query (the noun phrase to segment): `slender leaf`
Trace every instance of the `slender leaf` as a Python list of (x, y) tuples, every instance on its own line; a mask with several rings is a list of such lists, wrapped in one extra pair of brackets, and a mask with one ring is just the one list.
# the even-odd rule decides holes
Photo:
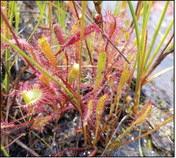
[(103, 52), (99, 54), (98, 61), (97, 70), (96, 74), (95, 87), (93, 88), (97, 89), (100, 85), (103, 79), (105, 69), (106, 61), (106, 52)]

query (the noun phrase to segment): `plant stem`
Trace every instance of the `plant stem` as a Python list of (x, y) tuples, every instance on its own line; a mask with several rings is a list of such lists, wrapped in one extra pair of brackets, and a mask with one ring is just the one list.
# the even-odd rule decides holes
[[(79, 59), (79, 78), (78, 76), (79, 80), (79, 85), (78, 89), (79, 99), (79, 106), (82, 110), (81, 103), (81, 77), (82, 61), (82, 50), (83, 46), (82, 48), (84, 35), (85, 19), (85, 14), (87, 2), (84, 2), (83, 0), (82, 5), (82, 15), (80, 23), (81, 25), (81, 29), (80, 40), (80, 44)], [(87, 137), (87, 131), (84, 125), (83, 120), (82, 118), (82, 125), (84, 133), (84, 144), (87, 145), (87, 140), (88, 142)]]
[[(134, 9), (132, 4), (131, 1), (128, 1), (128, 3), (132, 17), (133, 17), (134, 26), (136, 35), (137, 45), (138, 51), (137, 55), (137, 59), (136, 59), (137, 61), (135, 65), (135, 67), (137, 63), (138, 65), (138, 71), (139, 73), (140, 58), (140, 43), (139, 30), (136, 16), (135, 15)], [(135, 103), (133, 107), (133, 112), (136, 113), (137, 113), (138, 108), (139, 104), (140, 90), (141, 86), (140, 88), (139, 74), (138, 72), (137, 77), (136, 83), (135, 96)]]

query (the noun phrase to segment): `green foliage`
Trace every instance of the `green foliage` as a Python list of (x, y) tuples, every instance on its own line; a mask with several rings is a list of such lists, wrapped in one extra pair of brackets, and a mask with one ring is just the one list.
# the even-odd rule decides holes
[(97, 68), (96, 74), (95, 87), (94, 88), (95, 90), (101, 85), (103, 78), (105, 70), (106, 62), (106, 52), (102, 52), (99, 54)]
[[(129, 1), (128, 0), (129, 9), (130, 7), (131, 14), (133, 18), (134, 26), (136, 34), (137, 46), (138, 50), (136, 62), (137, 64), (137, 75), (135, 93), (135, 102), (133, 110), (134, 113), (137, 113), (139, 102), (141, 88), (145, 82), (145, 81), (149, 75), (150, 75), (153, 70), (152, 64), (155, 65), (154, 59), (159, 53), (159, 49), (160, 49), (164, 41), (171, 29), (173, 24), (173, 20), (168, 27), (164, 36), (160, 43), (153, 54), (151, 55), (152, 50), (154, 45), (156, 41), (157, 36), (166, 13), (169, 3), (169, 1), (166, 2), (160, 18), (151, 41), (148, 50), (146, 47), (147, 42), (148, 44), (147, 35), (147, 28), (148, 20), (150, 15), (150, 11), (152, 6), (152, 2), (143, 1), (144, 6), (143, 11), (142, 32), (141, 30), (142, 35), (141, 38), (139, 34), (140, 34), (139, 28), (137, 20), (132, 3)], [(150, 54), (151, 56), (151, 57), (149, 61)], [(160, 59), (163, 60), (163, 59), (164, 58)]]

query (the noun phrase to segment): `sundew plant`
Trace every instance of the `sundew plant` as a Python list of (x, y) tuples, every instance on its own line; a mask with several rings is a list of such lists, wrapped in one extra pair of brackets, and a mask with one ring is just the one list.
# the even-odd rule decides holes
[[(151, 75), (157, 66), (164, 60), (166, 56), (174, 52), (173, 35), (173, 18), (169, 22), (162, 38), (158, 43), (157, 37), (160, 32), (163, 22), (169, 11), (173, 9), (173, 2), (165, 1), (162, 7), (152, 35), (149, 34), (148, 29), (152, 10), (158, 2), (152, 1), (139, 1), (135, 3), (130, 1), (119, 1), (115, 3), (115, 10), (107, 9), (103, 11), (102, 7), (105, 1), (92, 1), (93, 9), (89, 7), (89, 1), (1, 1), (1, 95), (1, 156), (8, 156), (113, 156), (113, 151), (117, 151), (121, 147), (150, 135), (173, 121), (173, 114), (170, 112), (156, 125), (141, 131), (141, 127), (147, 126), (151, 126), (150, 118), (155, 117), (150, 113), (157, 104), (146, 97), (142, 97), (141, 87), (146, 84), (158, 76), (174, 68), (170, 67), (154, 75)], [(133, 135), (133, 132), (140, 132), (140, 136)], [(153, 37), (149, 40), (149, 35)]]

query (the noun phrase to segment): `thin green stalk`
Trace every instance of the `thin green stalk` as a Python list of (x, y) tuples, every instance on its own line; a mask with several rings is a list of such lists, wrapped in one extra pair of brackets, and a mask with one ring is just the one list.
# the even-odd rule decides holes
[(114, 16), (116, 17), (118, 15), (121, 5), (122, 2), (118, 1), (116, 3), (116, 7), (114, 8), (116, 8), (114, 12)]
[[(137, 112), (140, 96), (141, 84), (141, 78), (143, 71), (144, 64), (144, 60), (146, 53), (147, 37), (147, 25), (149, 17), (150, 11), (152, 4), (152, 2), (147, 3), (149, 2), (144, 1), (143, 14), (142, 31), (142, 35), (140, 41), (140, 53), (138, 52), (139, 53), (139, 57), (137, 63), (137, 80), (135, 92), (136, 95), (135, 98), (134, 112)], [(149, 8), (148, 6), (149, 4)]]
[(136, 37), (138, 50), (139, 51), (140, 44), (140, 40), (139, 31), (137, 19), (135, 15), (135, 12), (132, 4), (131, 1), (128, 1), (128, 3), (132, 17), (133, 17), (134, 26), (135, 26)]
[(64, 3), (61, 2), (63, 1), (56, 1), (57, 7), (58, 19), (58, 23), (59, 23), (61, 27), (64, 32), (66, 31), (66, 27), (65, 27), (67, 12), (63, 9), (65, 9)]
[[(140, 43), (141, 47), (141, 52), (142, 52), (140, 57), (141, 61), (140, 59), (140, 64), (138, 66), (140, 70), (138, 73), (139, 73), (140, 76), (140, 78), (144, 70), (144, 65), (145, 65), (144, 61), (146, 54), (147, 37), (147, 26), (150, 14), (150, 12), (152, 5), (153, 2), (152, 1), (147, 3), (146, 1), (144, 2), (142, 3), (144, 3), (143, 18), (142, 26), (142, 30), (141, 45)], [(147, 9), (148, 6), (148, 11)]]
[(9, 157), (10, 156), (2, 144), (1, 145), (1, 149), (3, 153), (6, 157)]
[(53, 31), (52, 24), (52, 1), (48, 1), (48, 21), (50, 32), (51, 36)]
[[(7, 61), (5, 64), (7, 72), (5, 73), (5, 77), (3, 82), (4, 84), (5, 90), (4, 88), (6, 95), (9, 91), (10, 87), (10, 81), (9, 76), (10, 78), (9, 74), (10, 76), (10, 68), (11, 70), (10, 62), (9, 58), (11, 57), (10, 51), (8, 48), (5, 52), (5, 61)], [(12, 24), (12, 20), (14, 15), (13, 16), (13, 11), (15, 2), (12, 1), (8, 3), (8, 8), (9, 6), (8, 12), (8, 16), (10, 20), (9, 21), (10, 25)], [(10, 35), (8, 29), (6, 32), (6, 37), (9, 38), (10, 38)]]
[(38, 138), (49, 148), (51, 148), (51, 146), (42, 138), (36, 133), (33, 131), (31, 131), (33, 135), (34, 135)]
[[(128, 1), (128, 3), (132, 17), (133, 17), (134, 26), (136, 35), (137, 45), (138, 50), (137, 55), (137, 56), (134, 67), (136, 67), (136, 63), (137, 64), (139, 65), (140, 61), (140, 41), (139, 30), (136, 16), (135, 15), (134, 9), (132, 4), (131, 1)], [(140, 89), (139, 84), (140, 86), (139, 79), (139, 74), (138, 72), (137, 78), (136, 82), (135, 97), (135, 103), (133, 108), (133, 112), (136, 113), (138, 108), (139, 102), (140, 93)], [(139, 68), (138, 66), (138, 71), (139, 73)]]
[(173, 47), (171, 51), (170, 49), (167, 53), (166, 51), (167, 49), (174, 37), (174, 35), (172, 35), (170, 39), (169, 39), (167, 43), (159, 55), (153, 63), (152, 66), (150, 66), (148, 70), (147, 70), (145, 74), (143, 74), (141, 81), (142, 79), (142, 86), (145, 82), (145, 81), (147, 78), (154, 70), (161, 62), (166, 56), (174, 51)]
[(42, 12), (43, 5), (42, 1), (36, 1), (36, 3), (38, 7), (40, 12)]
[(145, 1), (146, 2), (142, 2), (144, 3), (143, 16), (142, 29), (142, 33), (140, 34), (142, 34), (140, 42), (140, 48), (141, 52), (139, 53), (138, 51), (139, 56), (138, 61), (137, 71), (138, 73), (137, 74), (139, 79), (141, 75), (142, 66), (141, 68), (141, 63), (142, 57), (145, 52), (143, 51), (145, 51), (144, 46), (144, 41), (146, 34), (146, 28), (147, 24), (146, 26), (147, 22), (146, 24), (147, 18), (146, 14), (147, 12), (147, 2)]
[[(131, 1), (128, 1), (128, 3), (130, 10), (133, 20), (135, 30), (137, 43), (138, 52), (137, 55), (137, 63), (135, 63), (139, 65), (140, 63), (140, 38), (138, 25), (137, 18), (136, 18), (134, 9), (132, 4)], [(138, 70), (137, 70), (139, 73), (139, 67), (138, 65)], [(136, 68), (136, 65), (135, 66)]]
[(10, 3), (9, 1), (9, 10), (8, 8), (9, 21), (10, 25), (12, 25), (12, 21), (14, 16), (14, 9), (16, 1), (15, 3), (15, 1), (11, 1)]
[(20, 20), (20, 12), (22, 5), (22, 3), (20, 2), (16, 2), (14, 7), (15, 21), (15, 29), (16, 35), (18, 33)]
[[(80, 22), (81, 26), (80, 42), (80, 46), (79, 57), (79, 73), (78, 80), (79, 78), (78, 82), (79, 84), (78, 88), (79, 104), (80, 109), (81, 107), (81, 92), (80, 94), (81, 86), (81, 78), (82, 62), (82, 50), (83, 46), (82, 48), (83, 42), (84, 33), (85, 21), (85, 14), (87, 2), (83, 1), (82, 4), (82, 17)], [(87, 137), (87, 132), (86, 128), (83, 124), (83, 123), (82, 121), (82, 125), (84, 133), (84, 144), (87, 145), (87, 140), (88, 142)]]
[[(142, 157), (144, 156), (143, 153), (142, 148), (141, 139), (139, 139), (138, 142), (139, 155)], [(142, 132), (141, 133), (142, 127), (143, 126), (140, 126), (139, 135), (137, 136), (140, 136)]]
[(80, 43), (79, 60), (79, 78), (78, 76), (79, 80), (79, 84), (78, 91), (79, 97), (80, 99), (80, 94), (81, 80), (81, 76), (82, 62), (82, 47), (83, 41), (84, 31), (85, 21), (85, 17), (84, 19), (85, 13), (86, 3), (84, 2), (82, 2), (82, 6), (83, 4), (82, 9), (82, 16), (80, 21), (81, 27)]
[(28, 42), (33, 35), (37, 29), (40, 23), (44, 13), (46, 4), (47, 4), (47, 1), (45, 1), (43, 5), (43, 7), (40, 13), (40, 15), (37, 23), (33, 31), (28, 38), (27, 40)]
[(148, 63), (145, 69), (145, 73), (146, 72), (153, 62), (156, 56), (164, 42), (171, 29), (173, 25), (174, 20), (172, 20), (169, 26), (166, 31), (164, 36), (160, 43), (153, 54), (151, 58), (147, 63)]
[[(157, 26), (154, 34), (152, 38), (152, 41), (147, 52), (145, 60), (145, 64), (147, 63), (148, 60), (154, 45), (159, 31), (162, 23), (165, 16), (165, 14), (167, 10), (168, 6), (170, 2), (171, 1), (167, 1), (165, 4), (165, 6), (162, 13)], [(145, 66), (147, 65), (145, 65), (143, 65)]]
[[(9, 77), (10, 71), (10, 61), (7, 61), (5, 65), (6, 67), (7, 72), (5, 74), (4, 81), (3, 82), (4, 86), (4, 90), (6, 94), (9, 92), (10, 84), (10, 78), (9, 80), (10, 75)], [(5, 60), (8, 60), (10, 57), (10, 52), (8, 48), (5, 52)]]

